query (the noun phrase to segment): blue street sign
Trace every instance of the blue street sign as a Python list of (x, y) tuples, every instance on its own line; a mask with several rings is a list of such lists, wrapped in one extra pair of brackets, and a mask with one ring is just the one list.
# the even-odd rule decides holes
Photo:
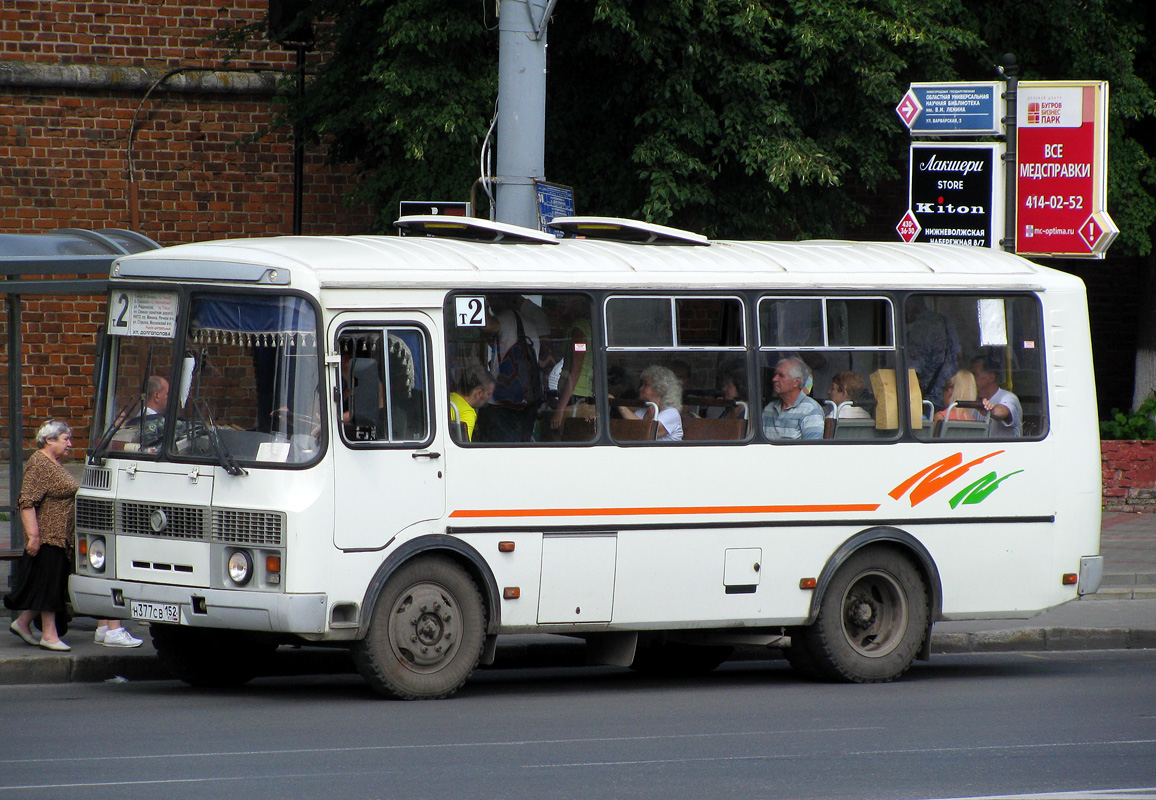
[(976, 83), (951, 82), (947, 83), (913, 83), (896, 110), (914, 136), (941, 135), (995, 135), (1003, 132), (1002, 121), (1003, 111), (1002, 82)]
[(550, 221), (556, 217), (573, 216), (575, 212), (572, 187), (535, 180), (539, 218), (540, 229), (548, 233), (561, 237), (563, 232), (548, 227)]

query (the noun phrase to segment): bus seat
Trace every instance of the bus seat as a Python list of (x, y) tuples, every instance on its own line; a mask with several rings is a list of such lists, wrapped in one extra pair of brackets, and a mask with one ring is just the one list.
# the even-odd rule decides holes
[(834, 438), (837, 421), (835, 417), (829, 416), (824, 419), (823, 439), (830, 439)]
[(735, 441), (744, 439), (746, 435), (746, 420), (735, 418), (723, 418), (719, 419), (687, 417), (683, 417), (683, 441)]
[(657, 420), (642, 420), (610, 419), (610, 433), (613, 440), (620, 441), (652, 441), (656, 439), (658, 427)]
[(876, 439), (876, 424), (874, 420), (866, 419), (845, 419), (836, 421), (834, 439)]
[(939, 434), (940, 438), (988, 438), (988, 421), (959, 420), (943, 419)]
[(595, 417), (564, 417), (561, 432), (561, 440), (567, 442), (586, 442), (594, 440), (597, 435), (597, 422)]

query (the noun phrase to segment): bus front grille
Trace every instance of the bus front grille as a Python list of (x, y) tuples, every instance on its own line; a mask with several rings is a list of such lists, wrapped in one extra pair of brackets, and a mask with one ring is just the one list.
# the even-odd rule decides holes
[(89, 465), (85, 467), (81, 481), (81, 487), (99, 490), (109, 490), (111, 486), (111, 469)]
[(205, 539), (205, 510), (201, 508), (133, 502), (122, 502), (119, 507), (120, 519), (119, 532), (125, 534), (162, 537), (180, 539)]
[(263, 546), (280, 546), (283, 540), (284, 518), (281, 513), (222, 509), (214, 509), (212, 519), (212, 537), (214, 541)]
[(112, 501), (82, 497), (76, 499), (75, 516), (76, 528), (105, 532), (112, 532), (114, 518)]

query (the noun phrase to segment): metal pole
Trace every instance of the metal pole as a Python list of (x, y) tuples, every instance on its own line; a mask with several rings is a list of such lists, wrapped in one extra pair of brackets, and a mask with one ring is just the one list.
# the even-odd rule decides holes
[(8, 322), (7, 350), (8, 354), (7, 376), (8, 382), (8, 417), (10, 422), (9, 441), (9, 506), (11, 510), (10, 545), (13, 549), (23, 549), (24, 533), (19, 511), (16, 507), (22, 480), (23, 448), (22, 387), (21, 296), (13, 294), (5, 294)]
[[(293, 181), (293, 235), (298, 236), (302, 234), (304, 161), (304, 145), (302, 127), (299, 122), (294, 124)], [(305, 74), (305, 61), (306, 45), (300, 43), (295, 47), (297, 55), (297, 98), (299, 102), (304, 94)]]
[(535, 228), (539, 227), (537, 201), (534, 179), (544, 179), (544, 148), (546, 61), (546, 26), (553, 1), (548, 6), (527, 0), (503, 0), (499, 24), (499, 85), (498, 92), (496, 221)]
[(1005, 153), (1002, 158), (1004, 165), (1005, 217), (1004, 238), (999, 242), (1005, 252), (1015, 253), (1016, 231), (1017, 194), (1016, 184), (1018, 171), (1017, 158), (1017, 106), (1018, 66), (1014, 55), (1009, 53), (1003, 56), (999, 71), (1006, 83), (1004, 95), (1005, 101), (1005, 115), (1003, 119), (1005, 134)]

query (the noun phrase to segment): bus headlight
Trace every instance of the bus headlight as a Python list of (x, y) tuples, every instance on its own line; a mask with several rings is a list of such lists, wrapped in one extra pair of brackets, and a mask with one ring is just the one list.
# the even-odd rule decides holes
[(253, 563), (251, 558), (247, 552), (239, 550), (233, 552), (230, 556), (228, 562), (228, 572), (231, 580), (236, 584), (240, 586), (246, 585), (252, 577), (253, 567)]
[(95, 571), (100, 572), (104, 570), (106, 559), (106, 553), (105, 540), (101, 537), (93, 537), (88, 540), (87, 555), (89, 566)]

